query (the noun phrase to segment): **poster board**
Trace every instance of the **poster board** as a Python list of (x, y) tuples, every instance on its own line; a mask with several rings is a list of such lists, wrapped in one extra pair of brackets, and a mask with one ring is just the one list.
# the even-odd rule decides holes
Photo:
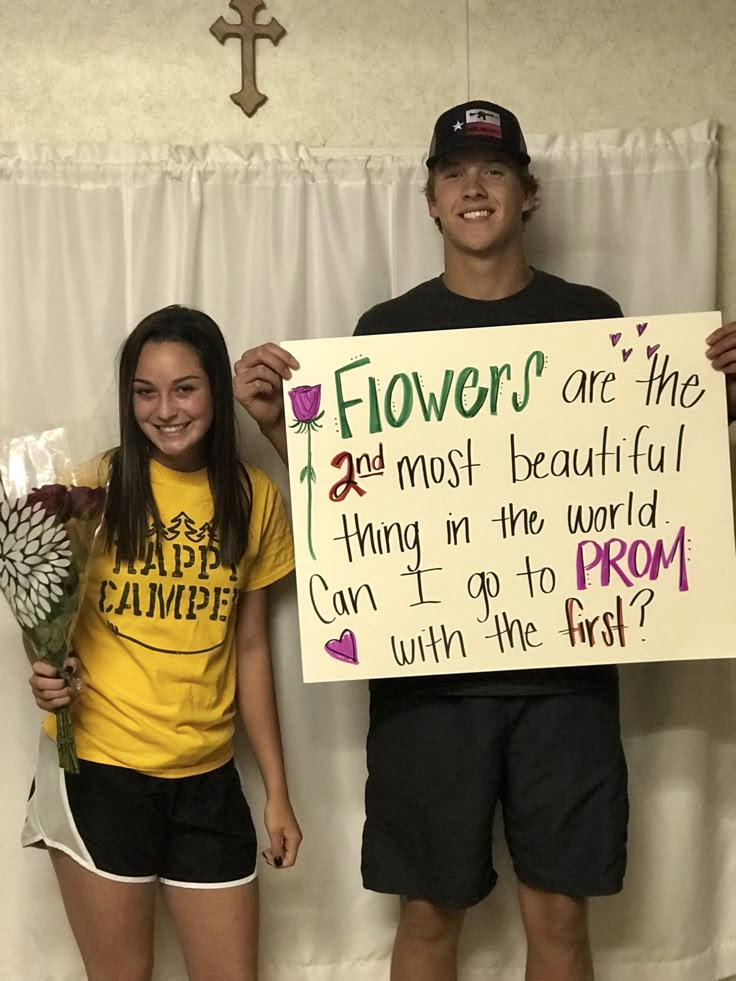
[(704, 339), (722, 323), (718, 313), (689, 314), (286, 342), (301, 367), (284, 387), (304, 680), (308, 682), (641, 661), (728, 657), (736, 652), (736, 573), (724, 377), (706, 360)]

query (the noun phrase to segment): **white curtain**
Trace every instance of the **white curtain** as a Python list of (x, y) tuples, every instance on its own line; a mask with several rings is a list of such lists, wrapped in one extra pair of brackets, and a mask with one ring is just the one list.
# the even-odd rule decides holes
[[(441, 271), (441, 239), (427, 218), (422, 192), (425, 174), (421, 152), (326, 154), (295, 145), (275, 147), (83, 145), (69, 147), (0, 143), (0, 426), (5, 434), (82, 421), (89, 452), (114, 439), (114, 356), (126, 332), (147, 312), (174, 301), (203, 307), (223, 326), (232, 356), (264, 340), (349, 334), (363, 309)], [(736, 733), (729, 661), (631, 666), (622, 671), (623, 724), (631, 774), (630, 868), (622, 895), (592, 903), (591, 924), (600, 981), (716, 981), (736, 973)], [(715, 302), (717, 192), (715, 125), (704, 123), (683, 129), (537, 137), (529, 140), (544, 203), (526, 234), (533, 264), (612, 292), (630, 315), (712, 309)], [(306, 836), (298, 867), (290, 873), (261, 872), (263, 981), (384, 981), (397, 911), (395, 900), (362, 891), (359, 870), (367, 696), (364, 684), (302, 685), (292, 582), (276, 589), (274, 647), (292, 793)], [(0, 688), (0, 743), (3, 806), (0, 812), (0, 863), (5, 901), (0, 927), (0, 977), (6, 981), (76, 981), (84, 976), (46, 855), (22, 850), (18, 844), (40, 722), (25, 682), (28, 673), (17, 632), (4, 604), (0, 603), (4, 682)], [(463, 940), (461, 977), (466, 981), (511, 981), (523, 975), (523, 943), (509, 861), (499, 843), (500, 884), (492, 896), (469, 914)], [(186, 977), (172, 930), (162, 910), (157, 939), (157, 980), (176, 981)], [(244, 418), (244, 451), (284, 484), (283, 467)], [(262, 794), (246, 746), (238, 751), (256, 818), (261, 814)], [(692, 492), (708, 495), (694, 474)]]

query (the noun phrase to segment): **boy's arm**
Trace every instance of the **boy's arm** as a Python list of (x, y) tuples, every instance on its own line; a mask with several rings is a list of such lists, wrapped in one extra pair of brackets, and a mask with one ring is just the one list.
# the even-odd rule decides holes
[(234, 366), (234, 396), (257, 423), (261, 431), (270, 441), (288, 468), (283, 389), (283, 382), (291, 379), (293, 370), (299, 369), (299, 364), (294, 357), (275, 343), (265, 343), (244, 353)]
[(715, 369), (723, 372), (726, 377), (726, 386), (728, 413), (729, 421), (736, 419), (736, 321), (721, 326), (706, 339), (707, 347), (706, 354)]

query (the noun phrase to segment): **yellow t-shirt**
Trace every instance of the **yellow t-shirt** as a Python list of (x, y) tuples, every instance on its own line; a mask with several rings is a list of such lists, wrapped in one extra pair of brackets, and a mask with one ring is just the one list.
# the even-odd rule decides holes
[[(86, 760), (128, 767), (153, 775), (171, 777), (192, 775), (217, 768), (231, 758), (235, 707), (234, 615), (240, 591), (260, 589), (280, 579), (294, 568), (293, 542), (281, 495), (265, 473), (247, 464), (253, 492), (247, 551), (237, 568), (222, 567), (216, 542), (208, 543), (213, 504), (206, 469), (191, 473), (175, 472), (151, 461), (151, 485), (165, 531), (157, 548), (152, 536), (145, 560), (120, 564), (115, 554), (98, 547), (90, 560), (86, 590), (74, 636), (74, 648), (84, 667), (85, 685), (73, 720), (78, 756)], [(47, 717), (45, 728), (55, 738), (55, 717)]]

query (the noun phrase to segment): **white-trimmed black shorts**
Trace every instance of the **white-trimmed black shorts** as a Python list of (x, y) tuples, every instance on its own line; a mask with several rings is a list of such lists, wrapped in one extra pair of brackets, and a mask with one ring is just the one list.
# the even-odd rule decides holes
[(55, 742), (42, 730), (37, 768), (22, 836), (22, 844), (59, 849), (91, 871), (114, 880), (137, 882), (159, 880), (170, 885), (194, 888), (219, 888), (245, 884), (256, 877), (257, 839), (251, 815), (233, 760), (208, 773), (179, 778), (158, 778), (126, 768), (80, 760), (80, 774), (66, 774), (59, 767)]
[(618, 689), (606, 689), (528, 696), (456, 696), (410, 693), (388, 695), (372, 693), (367, 759), (366, 812), (362, 857), (363, 884), (370, 890), (426, 900), (443, 907), (468, 908), (492, 891), (496, 881), (492, 850), (492, 830), (496, 805), (502, 805), (505, 833), (518, 880), (534, 889), (580, 897), (611, 894), (621, 890), (626, 862), (628, 805), (626, 764), (620, 739)]

